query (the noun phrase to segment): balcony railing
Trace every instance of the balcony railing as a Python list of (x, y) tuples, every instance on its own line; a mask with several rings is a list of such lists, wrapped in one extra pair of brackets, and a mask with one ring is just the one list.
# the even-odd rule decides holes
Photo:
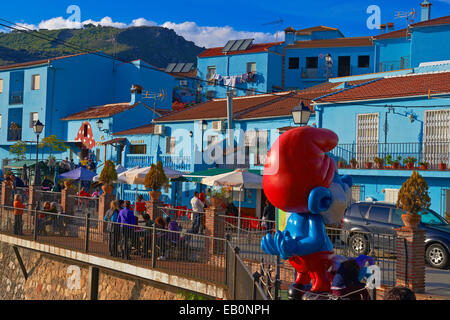
[(23, 104), (23, 91), (19, 91), (17, 92), (10, 92), (9, 99), (9, 105), (14, 105)]
[(409, 57), (402, 57), (400, 60), (380, 62), (379, 69), (380, 72), (387, 72), (392, 71), (405, 69), (409, 67)]
[[(340, 164), (348, 167), (357, 168), (377, 168), (375, 158), (382, 159), (384, 163), (381, 168), (390, 168), (388, 167), (408, 169), (417, 168), (435, 170), (448, 170), (450, 155), (450, 142), (428, 142), (426, 143), (364, 143), (342, 144), (338, 145), (331, 153)], [(408, 157), (417, 160), (408, 168), (406, 163), (404, 162)], [(387, 160), (391, 162), (397, 162), (400, 164), (390, 163)]]
[(20, 128), (16, 128), (18, 129), (9, 129), (8, 132), (7, 141), (18, 141), (22, 140), (22, 129)]
[(143, 155), (127, 155), (125, 159), (125, 167), (127, 168), (142, 167), (147, 167), (152, 166), (150, 165), (156, 162), (154, 162), (154, 158), (153, 156)]
[(191, 171), (191, 157), (189, 156), (164, 156), (159, 158), (162, 162), (164, 167), (165, 167), (172, 169), (182, 171)]

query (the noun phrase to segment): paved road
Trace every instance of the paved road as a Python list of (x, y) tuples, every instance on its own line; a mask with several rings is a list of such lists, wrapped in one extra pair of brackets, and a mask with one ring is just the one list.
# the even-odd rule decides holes
[(443, 270), (426, 267), (426, 277), (425, 281), (426, 287), (426, 294), (432, 294), (440, 296), (450, 297), (450, 270)]

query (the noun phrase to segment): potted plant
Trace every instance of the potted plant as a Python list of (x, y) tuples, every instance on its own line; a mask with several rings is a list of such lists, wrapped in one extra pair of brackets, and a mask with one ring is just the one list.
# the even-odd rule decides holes
[(73, 181), (70, 179), (66, 179), (63, 181), (64, 183), (65, 190), (70, 190), (68, 189), (72, 188), (73, 184)]
[(373, 163), (369, 161), (366, 161), (365, 164), (365, 168), (368, 169), (372, 169), (373, 165)]
[(386, 158), (386, 163), (392, 167), (394, 169), (399, 169), (400, 165), (400, 162), (402, 158), (403, 157), (399, 156), (397, 158), (397, 160), (393, 160), (392, 156), (390, 155), (389, 154)]
[(338, 168), (345, 168), (345, 167), (347, 164), (345, 160), (343, 159), (342, 159), (338, 161)]
[(427, 170), (429, 167), (429, 163), (427, 162), (419, 162), (419, 166), (420, 165), (422, 170)]
[(439, 165), (439, 170), (443, 170), (441, 171), (447, 170), (447, 163), (443, 162), (440, 162)]
[(376, 164), (378, 169), (382, 169), (384, 165), (384, 159), (376, 157), (374, 159), (374, 163)]
[(147, 189), (152, 189), (149, 193), (152, 200), (155, 201), (159, 200), (161, 194), (160, 190), (168, 184), (168, 179), (165, 174), (162, 162), (158, 161), (157, 165), (152, 164), (150, 169), (145, 178), (144, 184)]
[(106, 161), (104, 167), (101, 172), (100, 174), (99, 181), (102, 185), (102, 189), (105, 194), (112, 194), (113, 190), (113, 184), (117, 179), (117, 172), (114, 164), (111, 160), (107, 160), (109, 161)]
[(210, 198), (211, 203), (212, 207), (216, 207), (216, 208), (220, 206), (225, 202), (229, 202), (230, 200), (230, 193), (226, 188), (222, 188), (220, 189), (214, 189), (209, 191), (208, 195)]
[(358, 163), (356, 159), (354, 158), (353, 157), (350, 161), (351, 166), (354, 170), (356, 168)]
[(398, 195), (397, 207), (407, 212), (401, 216), (401, 217), (406, 227), (411, 228), (416, 228), (421, 221), (421, 217), (419, 214), (422, 210), (427, 209), (431, 206), (431, 199), (428, 192), (428, 186), (424, 178), (416, 171), (414, 171), (411, 176), (402, 186)]
[(414, 166), (417, 161), (418, 160), (414, 157), (409, 156), (403, 160), (403, 163), (406, 165), (407, 169), (414, 169)]

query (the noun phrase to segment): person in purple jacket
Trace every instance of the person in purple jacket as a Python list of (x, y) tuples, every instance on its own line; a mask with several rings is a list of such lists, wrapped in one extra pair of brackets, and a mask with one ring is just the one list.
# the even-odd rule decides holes
[(125, 206), (119, 213), (117, 222), (121, 224), (122, 242), (122, 258), (129, 260), (130, 258), (129, 254), (130, 252), (130, 240), (132, 239), (134, 232), (135, 219), (133, 210), (130, 209), (131, 205), (130, 201), (125, 201)]

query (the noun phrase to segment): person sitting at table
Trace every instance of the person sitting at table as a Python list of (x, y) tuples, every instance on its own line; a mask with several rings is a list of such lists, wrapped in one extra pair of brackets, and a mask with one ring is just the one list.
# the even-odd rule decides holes
[(50, 191), (52, 188), (54, 184), (53, 183), (48, 177), (49, 176), (45, 176), (44, 179), (41, 184), (42, 190), (46, 191)]

